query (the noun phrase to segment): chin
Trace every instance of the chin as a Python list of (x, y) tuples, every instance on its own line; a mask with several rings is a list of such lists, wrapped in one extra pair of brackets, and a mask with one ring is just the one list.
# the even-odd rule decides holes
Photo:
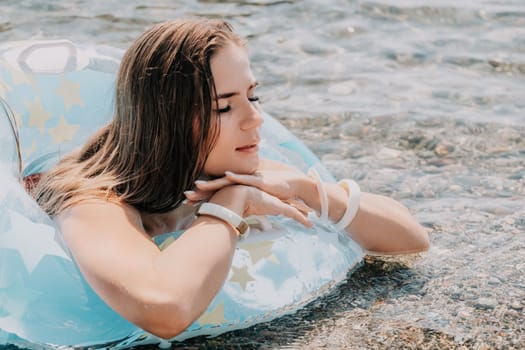
[(204, 171), (206, 175), (213, 177), (220, 177), (224, 176), (226, 171), (230, 171), (239, 174), (254, 174), (259, 168), (260, 161), (258, 156), (250, 159), (232, 159), (231, 164), (217, 164), (205, 167)]
[(225, 171), (229, 171), (233, 172), (237, 174), (241, 174), (250, 175), (256, 173), (259, 168), (259, 162), (257, 159), (257, 162), (252, 161), (248, 162), (246, 161), (237, 163), (224, 169), (225, 170), (221, 172), (222, 174), (220, 175), (224, 175)]
[(253, 167), (255, 168), (244, 169), (236, 171), (233, 171), (239, 174), (242, 174), (251, 175), (257, 172), (258, 168), (259, 167)]
[(259, 158), (255, 160), (246, 161), (233, 168), (232, 171), (239, 174), (254, 174), (259, 168)]

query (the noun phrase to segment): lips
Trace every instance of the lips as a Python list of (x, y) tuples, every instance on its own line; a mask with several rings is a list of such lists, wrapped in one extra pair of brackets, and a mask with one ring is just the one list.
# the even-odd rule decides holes
[(251, 144), (239, 147), (235, 149), (236, 151), (247, 152), (254, 152), (258, 151), (258, 144), (256, 143), (252, 144)]
[(242, 152), (246, 152), (250, 153), (257, 152), (259, 148), (258, 147), (260, 140), (259, 138), (254, 138), (248, 141), (249, 143), (248, 143), (242, 146), (235, 148), (236, 151)]

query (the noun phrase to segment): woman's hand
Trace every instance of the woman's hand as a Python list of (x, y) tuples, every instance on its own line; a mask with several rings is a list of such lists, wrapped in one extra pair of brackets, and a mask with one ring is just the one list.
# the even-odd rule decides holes
[[(258, 202), (250, 202), (255, 205), (256, 213), (250, 215), (275, 215), (275, 208), (268, 207), (270, 200), (279, 202), (281, 208), (288, 208), (293, 207), (300, 211), (304, 217), (307, 212), (314, 210), (319, 213), (321, 209), (320, 197), (314, 180), (291, 167), (281, 163), (272, 161), (265, 161), (265, 165), (253, 174), (241, 174), (227, 173), (224, 177), (209, 181), (196, 181), (196, 190), (187, 194), (187, 198), (191, 201), (207, 200), (217, 192), (229, 186), (241, 185), (261, 191), (258, 195), (267, 199), (257, 198)], [(397, 254), (427, 250), (429, 246), (428, 233), (414, 218), (402, 204), (388, 197), (362, 192), (359, 210), (351, 224), (346, 229), (347, 233), (366, 250), (391, 254)], [(349, 194), (335, 183), (324, 183), (328, 198), (329, 218), (332, 222), (338, 222), (345, 212)]]
[(195, 195), (191, 194), (188, 198), (192, 198), (200, 200), (206, 199), (213, 193), (221, 188), (235, 184), (238, 184), (255, 187), (272, 195), (282, 200), (294, 199), (296, 196), (296, 190), (294, 184), (298, 178), (298, 174), (289, 172), (268, 170), (270, 171), (259, 171), (253, 174), (238, 174), (231, 172), (226, 172), (224, 177), (208, 181), (199, 180), (195, 182), (196, 188)]
[(196, 189), (185, 192), (189, 204), (207, 200), (217, 191), (222, 188), (235, 184), (240, 184), (255, 187), (301, 209), (301, 211), (308, 212), (313, 210), (297, 198), (301, 192), (300, 182), (308, 178), (301, 172), (297, 169), (289, 165), (277, 161), (265, 159), (261, 159), (258, 171), (253, 174), (236, 174), (232, 172), (226, 172), (225, 176), (220, 178), (208, 181), (200, 180), (195, 181)]
[(298, 171), (282, 170), (264, 170), (251, 174), (238, 174), (230, 172), (226, 172), (225, 177), (220, 178), (208, 181), (199, 180), (195, 182), (197, 190), (185, 192), (186, 196), (191, 203), (206, 200), (212, 196), (215, 192), (225, 187), (236, 184), (254, 187), (271, 195), (297, 208), (301, 211), (307, 213), (313, 210), (302, 201), (298, 199), (300, 184), (307, 177)]
[(229, 185), (219, 189), (210, 197), (209, 201), (226, 207), (244, 217), (255, 215), (272, 215), (274, 216), (283, 215), (299, 222), (307, 227), (311, 227), (312, 223), (307, 219), (308, 210), (303, 210), (299, 207), (283, 201), (277, 197), (272, 195), (253, 186), (239, 185)]

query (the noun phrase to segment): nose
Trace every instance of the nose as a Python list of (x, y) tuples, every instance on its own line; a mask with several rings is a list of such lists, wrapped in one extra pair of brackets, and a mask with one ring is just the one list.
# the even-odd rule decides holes
[(245, 116), (242, 121), (240, 126), (242, 130), (248, 130), (260, 126), (264, 121), (260, 108), (257, 103), (255, 103), (248, 101), (248, 105), (245, 112)]

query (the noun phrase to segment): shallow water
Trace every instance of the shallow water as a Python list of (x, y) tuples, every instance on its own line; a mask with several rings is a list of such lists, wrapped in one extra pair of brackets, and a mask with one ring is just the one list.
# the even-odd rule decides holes
[(371, 257), (331, 294), (291, 316), (212, 339), (189, 340), (180, 347), (243, 348), (477, 348), (525, 348), (525, 3), (521, 0), (453, 1), (449, 0), (305, 1), (280, 0), (228, 1), (63, 1), (1, 0), (0, 5), (0, 41), (47, 38), (67, 38), (80, 43), (107, 44), (124, 48), (150, 24), (182, 15), (202, 15), (227, 18), (250, 43), (254, 71), (261, 84), (259, 91), (265, 110), (279, 118), (321, 157), (324, 164), (338, 177), (354, 177), (364, 190), (390, 195), (402, 201), (431, 232), (432, 249), (426, 254), (398, 258)]

